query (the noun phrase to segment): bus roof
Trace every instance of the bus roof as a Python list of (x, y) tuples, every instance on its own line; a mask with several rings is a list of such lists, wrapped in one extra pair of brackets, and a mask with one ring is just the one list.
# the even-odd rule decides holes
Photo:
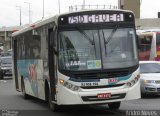
[(156, 32), (139, 32), (141, 33), (137, 33), (137, 35), (142, 36), (148, 36), (146, 35), (154, 36), (152, 35)]
[(134, 13), (130, 10), (127, 10), (115, 9), (110, 10), (112, 9), (97, 9), (93, 10), (95, 9), (89, 10), (90, 9), (86, 10), (87, 9), (83, 10), (82, 10), (70, 12), (62, 14), (59, 16), (64, 15), (69, 15), (67, 14), (77, 13), (86, 12), (99, 11), (109, 11), (122, 12), (127, 12)]
[(49, 23), (55, 22), (56, 24), (58, 22), (58, 18), (61, 16), (66, 15), (78, 13), (89, 12), (99, 11), (103, 11), (118, 12), (128, 12), (133, 14), (133, 12), (129, 10), (124, 10), (116, 9), (118, 10), (113, 10), (107, 9), (109, 10), (104, 9), (100, 10), (101, 9), (96, 10), (98, 9), (94, 10), (84, 10), (71, 12), (58, 15), (52, 16), (48, 18), (45, 18), (29, 25), (24, 27), (24, 28), (21, 29), (13, 33), (12, 34), (13, 37), (23, 33), (34, 29)]
[(29, 25), (24, 27), (24, 28), (21, 29), (13, 33), (12, 32), (12, 36), (15, 36), (23, 33), (34, 29), (44, 25), (50, 23), (54, 21), (56, 22), (58, 15), (51, 17), (46, 19), (46, 18), (43, 19)]

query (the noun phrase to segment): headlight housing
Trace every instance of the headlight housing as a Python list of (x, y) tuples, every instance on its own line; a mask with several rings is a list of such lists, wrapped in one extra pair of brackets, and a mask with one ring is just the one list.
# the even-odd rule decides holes
[(73, 91), (78, 91), (79, 90), (79, 86), (74, 85), (68, 82), (61, 79), (59, 81), (60, 84), (69, 89)]
[(144, 82), (145, 84), (150, 83), (155, 83), (155, 81), (153, 80), (144, 80)]
[(135, 78), (126, 83), (126, 87), (130, 87), (134, 85), (135, 83), (136, 85), (136, 81), (137, 83), (140, 77), (140, 74), (138, 74)]

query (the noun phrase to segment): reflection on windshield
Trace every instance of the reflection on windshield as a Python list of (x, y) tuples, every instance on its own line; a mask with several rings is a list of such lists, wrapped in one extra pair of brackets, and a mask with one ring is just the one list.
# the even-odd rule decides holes
[(93, 39), (89, 38), (91, 37), (86, 34), (88, 33), (84, 33), (86, 32), (82, 30), (77, 27), (75, 28), (89, 41), (93, 46), (95, 44), (93, 32), (92, 31), (92, 35)]
[[(135, 41), (135, 36), (134, 29), (124, 28), (126, 29), (110, 29), (90, 30), (80, 30), (78, 29), (74, 31), (63, 31), (59, 32), (59, 67), (60, 69), (71, 70), (89, 70), (100, 69), (105, 68), (105, 69), (129, 67), (136, 65), (138, 61), (137, 58), (136, 46)], [(105, 41), (107, 41), (107, 44), (105, 44)], [(106, 39), (110, 39), (109, 41)]]
[(137, 54), (135, 38), (134, 29), (126, 28), (119, 29), (115, 28), (116, 29), (104, 29), (101, 31), (100, 29), (100, 34), (101, 38), (106, 39), (104, 40), (108, 42), (105, 44), (102, 43), (102, 51), (103, 64), (104, 68), (117, 68), (130, 67), (136, 65), (137, 61), (138, 61)]
[(143, 63), (141, 64), (140, 65), (140, 72), (143, 73), (160, 73), (160, 64), (156, 63)]
[[(78, 70), (95, 69), (101, 69), (100, 50), (96, 48), (99, 48), (99, 44), (98, 31), (94, 30), (90, 31), (91, 30), (87, 30), (83, 32), (78, 30), (79, 31), (72, 31), (60, 32), (59, 35), (60, 40), (59, 47), (60, 45), (59, 52), (59, 63), (60, 68), (64, 69), (73, 70)], [(98, 64), (99, 62), (99, 65), (95, 65)], [(93, 43), (94, 41), (94, 45)]]
[(108, 38), (106, 40), (105, 35), (103, 30), (102, 30), (104, 41), (105, 45), (107, 45), (112, 38), (116, 31), (118, 27), (117, 25), (114, 29), (112, 29), (111, 33), (110, 33)]

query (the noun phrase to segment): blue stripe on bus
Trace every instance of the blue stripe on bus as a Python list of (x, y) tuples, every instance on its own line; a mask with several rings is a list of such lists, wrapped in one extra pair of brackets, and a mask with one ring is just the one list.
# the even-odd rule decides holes
[[(109, 82), (108, 80), (108, 85), (114, 85), (121, 81), (125, 81), (129, 79), (130, 78), (132, 74), (129, 75), (121, 77), (115, 77), (117, 78), (114, 78), (118, 80), (114, 82)], [(112, 79), (111, 77), (110, 79)]]
[(133, 74), (128, 75), (123, 77), (118, 77), (118, 81), (128, 80), (131, 76)]
[[(79, 80), (81, 79), (70, 78), (69, 80), (71, 81), (78, 82), (100, 82), (100, 79), (83, 79)], [(131, 76), (131, 74), (123, 77), (115, 77), (118, 79), (118, 83), (120, 81), (128, 80)], [(108, 77), (108, 79), (109, 79), (109, 78)]]

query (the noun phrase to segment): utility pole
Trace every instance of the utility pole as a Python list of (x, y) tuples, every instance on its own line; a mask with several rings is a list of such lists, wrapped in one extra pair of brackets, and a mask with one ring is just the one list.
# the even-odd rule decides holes
[(59, 12), (60, 15), (60, 0), (58, 0)]
[(21, 22), (21, 6), (15, 6), (19, 8), (20, 14), (20, 27), (22, 25)]
[(42, 20), (44, 17), (44, 0), (43, 1), (43, 11)]
[(82, 8), (84, 11), (85, 7), (85, 0), (83, 0)]
[(30, 4), (32, 3), (27, 2), (23, 2), (29, 5), (29, 25), (31, 22), (31, 15)]

